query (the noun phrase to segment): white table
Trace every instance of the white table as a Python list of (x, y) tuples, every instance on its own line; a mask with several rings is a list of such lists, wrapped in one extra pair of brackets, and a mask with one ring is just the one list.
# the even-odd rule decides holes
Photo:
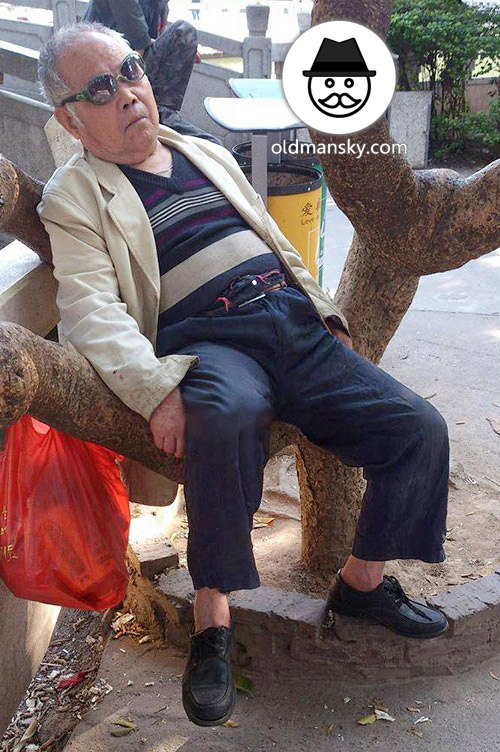
[[(272, 152), (268, 138), (268, 133), (277, 134), (281, 131), (296, 129), (304, 126), (290, 108), (284, 98), (250, 97), (248, 98), (223, 97), (225, 98), (205, 97), (204, 104), (207, 113), (216, 123), (230, 131), (237, 132), (252, 132), (251, 142), (252, 146), (252, 164), (251, 181), (254, 188), (261, 196), (267, 206), (267, 168), (268, 162), (280, 163), (280, 155)], [(245, 79), (232, 79), (242, 81)]]

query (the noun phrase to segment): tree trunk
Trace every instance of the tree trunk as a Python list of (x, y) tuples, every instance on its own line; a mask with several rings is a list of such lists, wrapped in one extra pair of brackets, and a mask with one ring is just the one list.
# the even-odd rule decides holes
[[(466, 180), (449, 170), (431, 170), (414, 173), (401, 154), (373, 155), (368, 150), (360, 160), (347, 155), (331, 154), (320, 157), (330, 191), (339, 206), (348, 216), (356, 231), (334, 300), (347, 316), (355, 350), (377, 364), (414, 298), (420, 275), (456, 268), (500, 245), (500, 225), (498, 207), (500, 199), (499, 161)], [(364, 483), (358, 470), (340, 466), (336, 459), (299, 442), (296, 454), (302, 505), (302, 554), (307, 567), (319, 573), (328, 574), (341, 564), (350, 549), (361, 504)], [(393, 0), (314, 0), (313, 25), (340, 18), (361, 23), (385, 38), (389, 24)], [(384, 116), (364, 132), (350, 135), (350, 141), (370, 146), (374, 143), (392, 143)], [(343, 142), (347, 139), (310, 130), (312, 141), (318, 145)]]
[(330, 575), (342, 566), (350, 552), (360, 510), (360, 502), (365, 486), (361, 471), (346, 466), (328, 452), (313, 445), (302, 436), (295, 446), (295, 454), (301, 502), (302, 536), (302, 559), (308, 570), (324, 575)]
[[(304, 562), (309, 569), (323, 575), (331, 574), (341, 566), (350, 552), (365, 486), (360, 470), (347, 467), (326, 451), (311, 447), (309, 443), (299, 442), (296, 452), (297, 467), (302, 511), (302, 555)], [(357, 351), (377, 364), (413, 299), (418, 285), (418, 276), (404, 277), (390, 269), (373, 263), (370, 252), (355, 235), (341, 278), (335, 300), (348, 319), (354, 338), (354, 346)]]

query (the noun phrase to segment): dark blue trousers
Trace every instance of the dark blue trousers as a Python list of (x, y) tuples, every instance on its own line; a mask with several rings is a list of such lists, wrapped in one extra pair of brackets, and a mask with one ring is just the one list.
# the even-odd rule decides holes
[(185, 493), (189, 523), (188, 564), (195, 588), (210, 587), (226, 592), (260, 586), (250, 536), (254, 514), (260, 505), (264, 468), (267, 460), (271, 421), (278, 419), (298, 427), (312, 442), (328, 450), (350, 466), (363, 467), (367, 485), (352, 551), (355, 556), (365, 560), (418, 559), (428, 562), (443, 562), (449, 467), (449, 449), (446, 424), (437, 409), (375, 365), (347, 347), (325, 329), (311, 302), (300, 292), (288, 286), (242, 308), (191, 317), (168, 327), (162, 338), (161, 355), (171, 352), (199, 355), (201, 364), (188, 372), (180, 386), (187, 408)]

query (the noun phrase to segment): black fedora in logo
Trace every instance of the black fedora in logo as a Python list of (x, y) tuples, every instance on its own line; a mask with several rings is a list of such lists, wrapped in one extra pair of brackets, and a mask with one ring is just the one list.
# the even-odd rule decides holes
[(324, 38), (312, 66), (311, 70), (303, 71), (303, 75), (309, 77), (330, 76), (371, 77), (376, 75), (376, 71), (368, 70), (367, 66), (355, 38), (353, 38), (340, 42), (328, 38)]

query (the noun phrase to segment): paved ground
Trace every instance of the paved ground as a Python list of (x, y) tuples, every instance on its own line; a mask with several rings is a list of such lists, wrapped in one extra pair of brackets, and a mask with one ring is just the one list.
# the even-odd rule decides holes
[[(114, 688), (96, 709), (87, 713), (65, 748), (69, 752), (109, 752), (145, 749), (149, 752), (213, 752), (249, 750), (253, 752), (270, 752), (281, 749), (290, 752), (323, 752), (334, 750), (349, 752), (410, 752), (425, 750), (432, 752), (493, 752), (500, 749), (500, 682), (491, 677), (489, 671), (500, 677), (500, 658), (461, 676), (419, 680), (410, 684), (384, 685), (370, 688), (302, 680), (282, 680), (278, 677), (254, 677), (254, 698), (239, 694), (233, 720), (238, 724), (237, 728), (198, 728), (188, 721), (182, 709), (180, 676), (183, 669), (183, 658), (172, 650), (147, 649), (132, 642), (132, 638), (123, 638), (108, 648), (100, 673)], [(371, 712), (369, 705), (375, 701), (381, 701), (396, 720), (392, 722), (382, 721), (366, 726), (357, 725), (357, 720)], [(114, 721), (129, 715), (138, 728), (128, 736), (119, 738), (111, 736)], [(419, 738), (409, 731), (413, 727), (424, 735)], [(419, 717), (431, 720), (413, 725)], [(147, 682), (154, 682), (154, 686), (144, 687)], [(419, 712), (409, 712), (407, 707), (414, 708)]]

